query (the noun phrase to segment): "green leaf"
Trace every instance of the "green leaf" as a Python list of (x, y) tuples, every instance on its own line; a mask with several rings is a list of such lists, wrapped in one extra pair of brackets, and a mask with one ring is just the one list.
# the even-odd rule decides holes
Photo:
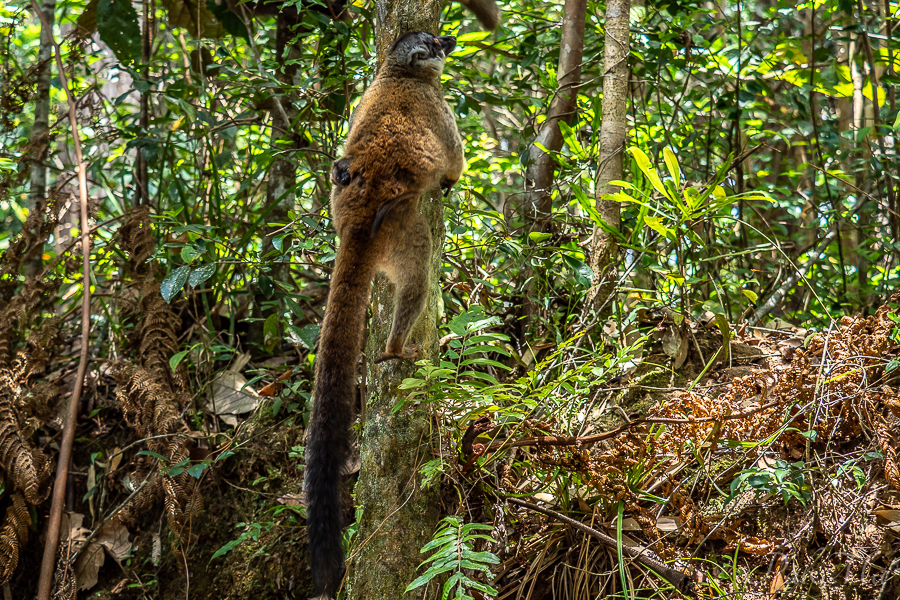
[(189, 264), (199, 255), (203, 253), (199, 249), (192, 245), (187, 245), (181, 248), (181, 257), (184, 262)]
[(140, 60), (141, 52), (141, 34), (137, 14), (130, 0), (98, 0), (96, 14), (97, 30), (103, 42), (107, 44), (113, 51), (120, 62), (127, 65)]
[(645, 216), (644, 219), (644, 223), (653, 230), (660, 234), (663, 238), (674, 238), (674, 230), (669, 228), (664, 225), (662, 219), (657, 217)]
[(264, 343), (267, 345), (279, 337), (278, 322), (278, 314), (270, 314), (265, 321), (263, 330), (264, 336)]
[(210, 563), (217, 558), (225, 555), (241, 543), (244, 539), (243, 536), (239, 538), (226, 543), (215, 552), (210, 559)]
[(190, 349), (179, 352), (170, 358), (170, 367), (173, 372), (176, 371), (177, 367), (184, 358), (190, 351)]
[(576, 280), (580, 286), (588, 286), (591, 284), (593, 276), (593, 271), (589, 266), (580, 260), (566, 254), (562, 255), (563, 260), (567, 265), (574, 272)]
[(267, 297), (265, 298), (270, 298), (274, 295), (275, 289), (274, 284), (270, 278), (264, 274), (260, 274), (258, 279), (260, 291)]
[(577, 138), (574, 130), (566, 123), (562, 121), (558, 122), (565, 143), (573, 153), (580, 159), (587, 159), (587, 154)]
[(161, 283), (160, 290), (161, 295), (168, 304), (174, 296), (182, 289), (187, 279), (190, 268), (189, 266), (182, 266), (172, 271)]
[(461, 44), (467, 42), (484, 40), (493, 33), (490, 31), (477, 31), (459, 35), (457, 38), (457, 42)]
[(474, 305), (467, 311), (451, 319), (447, 326), (451, 332), (463, 338), (467, 333), (467, 325), (480, 320), (484, 318), (484, 308), (479, 305)]
[(478, 353), (488, 353), (495, 352), (506, 356), (510, 356), (510, 353), (504, 348), (487, 344), (470, 346), (465, 349), (462, 354), (463, 356), (467, 356)]
[(469, 359), (461, 362), (460, 366), (476, 365), (485, 366), (491, 366), (508, 371), (513, 370), (508, 366), (503, 364), (496, 361), (484, 358), (475, 358), (473, 359)]
[(631, 146), (630, 151), (640, 169), (657, 191), (665, 197), (669, 199), (669, 195), (656, 171), (652, 166), (646, 154), (639, 148)]
[(144, 455), (151, 456), (160, 460), (164, 462), (168, 462), (167, 458), (155, 452), (147, 450), (141, 450), (136, 453), (136, 455)]
[(536, 232), (529, 232), (529, 239), (536, 243), (541, 243), (551, 238), (552, 234), (548, 233)]
[(216, 270), (216, 263), (207, 263), (191, 271), (187, 282), (193, 287), (198, 287), (212, 276)]
[(677, 158), (674, 153), (669, 147), (664, 147), (663, 152), (664, 160), (670, 175), (675, 185), (676, 189), (680, 189), (681, 185), (680, 174), (680, 170)]
[(300, 306), (293, 299), (288, 296), (285, 296), (284, 299), (287, 305), (290, 310), (296, 317), (300, 318), (304, 318), (304, 314)]
[(249, 41), (249, 34), (243, 19), (228, 9), (228, 2), (223, 2), (219, 3), (214, 0), (206, 0), (206, 7), (222, 25), (227, 33), (235, 37), (240, 37)]
[(196, 479), (200, 479), (204, 470), (209, 466), (209, 462), (203, 462), (193, 465), (187, 469), (188, 474), (192, 477)]

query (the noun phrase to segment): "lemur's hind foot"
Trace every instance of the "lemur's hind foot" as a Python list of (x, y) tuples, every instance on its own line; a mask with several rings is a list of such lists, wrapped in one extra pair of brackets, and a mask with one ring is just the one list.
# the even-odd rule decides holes
[(420, 348), (416, 345), (412, 344), (405, 347), (402, 353), (396, 353), (384, 352), (379, 358), (374, 361), (375, 364), (397, 359), (406, 359), (415, 360), (423, 357)]

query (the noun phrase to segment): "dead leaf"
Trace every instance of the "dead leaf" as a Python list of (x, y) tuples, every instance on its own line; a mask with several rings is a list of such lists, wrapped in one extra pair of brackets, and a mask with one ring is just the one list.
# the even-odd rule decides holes
[(74, 571), (79, 590), (85, 590), (90, 589), (97, 584), (99, 570), (105, 561), (105, 557), (102, 545), (91, 542), (87, 547), (77, 558)]
[(777, 571), (774, 576), (770, 584), (770, 594), (776, 594), (784, 588), (784, 580), (782, 575), (780, 571)]
[(62, 516), (60, 531), (67, 532), (67, 539), (75, 548), (79, 547), (84, 540), (90, 535), (90, 531), (82, 526), (84, 515), (77, 513), (64, 513)]
[(665, 517), (661, 517), (657, 520), (656, 527), (659, 531), (670, 532), (679, 530), (681, 527), (681, 518)]
[(99, 569), (103, 566), (107, 553), (118, 562), (127, 558), (133, 546), (128, 539), (130, 534), (125, 526), (116, 518), (102, 525), (100, 529), (88, 545), (81, 553), (75, 563), (75, 575), (80, 590), (90, 589), (97, 584)]
[(121, 463), (123, 455), (122, 455), (120, 447), (116, 446), (110, 455), (112, 457), (109, 462), (109, 472), (115, 472), (118, 468)]
[(285, 494), (277, 498), (277, 502), (284, 505), (291, 506), (306, 506), (306, 500), (304, 492), (299, 494)]
[(158, 533), (154, 533), (152, 537), (151, 561), (154, 566), (158, 566), (160, 562), (161, 554), (161, 538)]
[(131, 551), (132, 545), (129, 539), (130, 535), (126, 527), (117, 519), (112, 519), (103, 525), (91, 543), (102, 545), (112, 558), (118, 561), (121, 561), (127, 558)]
[(206, 410), (218, 416), (229, 425), (236, 426), (238, 422), (236, 415), (253, 412), (262, 400), (259, 395), (251, 386), (246, 386), (247, 380), (242, 374), (236, 371), (226, 370), (213, 381), (211, 394), (205, 406)]
[(891, 509), (874, 510), (873, 512), (878, 518), (878, 522), (885, 525), (893, 531), (900, 533), (900, 510)]

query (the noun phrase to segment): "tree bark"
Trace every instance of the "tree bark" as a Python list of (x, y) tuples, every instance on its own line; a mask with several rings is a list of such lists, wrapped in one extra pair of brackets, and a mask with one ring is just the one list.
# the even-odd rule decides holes
[[(604, 223), (612, 229), (620, 229), (620, 205), (616, 202), (602, 199), (603, 195), (615, 193), (621, 188), (608, 184), (614, 180), (621, 180), (623, 176), (622, 166), (627, 126), (626, 118), (628, 87), (629, 26), (630, 0), (611, 0), (607, 2), (605, 38), (601, 136), (601, 148), (595, 192), (596, 207)], [(616, 262), (618, 247), (614, 236), (595, 225), (593, 232), (590, 265), (594, 274), (593, 285), (586, 302), (586, 311), (603, 309), (615, 292), (616, 280)]]
[[(37, 216), (45, 210), (47, 203), (47, 168), (46, 163), (49, 153), (49, 124), (52, 45), (52, 32), (56, 0), (42, 0), (41, 11), (45, 18), (42, 20), (38, 58), (34, 121), (31, 134), (30, 179), (30, 186), (28, 203), (29, 214), (40, 220), (34, 221), (35, 227), (32, 232), (35, 241), (44, 239), (40, 231), (40, 224), (44, 219)], [(42, 253), (39, 252), (25, 263), (25, 276), (37, 276), (42, 270), (43, 264)]]
[[(403, 591), (417, 576), (416, 567), (422, 561), (421, 549), (432, 537), (440, 517), (438, 487), (421, 488), (420, 466), (432, 458), (432, 448), (436, 441), (435, 429), (426, 409), (407, 406), (393, 414), (391, 408), (407, 394), (397, 388), (404, 378), (413, 374), (417, 367), (409, 361), (390, 361), (376, 366), (372, 363), (384, 350), (392, 319), (393, 307), (393, 288), (382, 275), (376, 279), (371, 301), (372, 317), (366, 349), (368, 395), (360, 439), (361, 468), (356, 489), (356, 505), (362, 509), (349, 563), (347, 580), (349, 598), (368, 600), (437, 597), (435, 586), (426, 586), (403, 596)], [(438, 361), (437, 324), (441, 316), (440, 263), (445, 230), (440, 192), (433, 191), (422, 198), (422, 211), (430, 226), (433, 239), (431, 289), (426, 307), (411, 335), (411, 342), (417, 344), (432, 363)], [(438, 33), (441, 0), (375, 0), (377, 59), (382, 60), (393, 41), (402, 33), (419, 30)]]
[(525, 180), (527, 203), (532, 221), (531, 231), (547, 231), (552, 210), (551, 194), (557, 163), (553, 155), (562, 149), (563, 139), (559, 125), (560, 121), (570, 125), (577, 106), (577, 89), (580, 85), (583, 54), (586, 10), (587, 0), (565, 0), (557, 74), (558, 86), (545, 120), (537, 137), (529, 150), (529, 160)]
[[(141, 57), (142, 63), (141, 70), (144, 81), (149, 81), (149, 71), (153, 26), (154, 21), (152, 4), (152, 0), (142, 0), (142, 36)], [(148, 165), (141, 148), (137, 151), (136, 166), (136, 205), (150, 204), (149, 192)], [(150, 93), (149, 89), (144, 89), (140, 94), (140, 105), (139, 124), (141, 135), (149, 135), (149, 109)]]

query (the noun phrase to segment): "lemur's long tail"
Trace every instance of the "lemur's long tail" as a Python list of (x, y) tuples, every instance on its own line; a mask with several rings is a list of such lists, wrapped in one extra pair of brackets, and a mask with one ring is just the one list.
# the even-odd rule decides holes
[(500, 12), (494, 0), (460, 0), (460, 2), (470, 10), (478, 19), (484, 28), (490, 30), (494, 30), (500, 22)]
[(306, 492), (310, 559), (313, 583), (318, 593), (334, 595), (339, 587), (344, 574), (344, 557), (342, 547), (342, 512), (340, 504), (340, 486), (341, 470), (350, 456), (350, 430), (356, 386), (356, 367), (361, 350), (364, 324), (371, 282), (375, 271), (372, 249), (357, 240), (368, 238), (369, 230), (358, 236), (349, 235), (341, 242), (336, 259), (316, 361), (315, 391), (306, 450), (306, 466), (304, 488)]

